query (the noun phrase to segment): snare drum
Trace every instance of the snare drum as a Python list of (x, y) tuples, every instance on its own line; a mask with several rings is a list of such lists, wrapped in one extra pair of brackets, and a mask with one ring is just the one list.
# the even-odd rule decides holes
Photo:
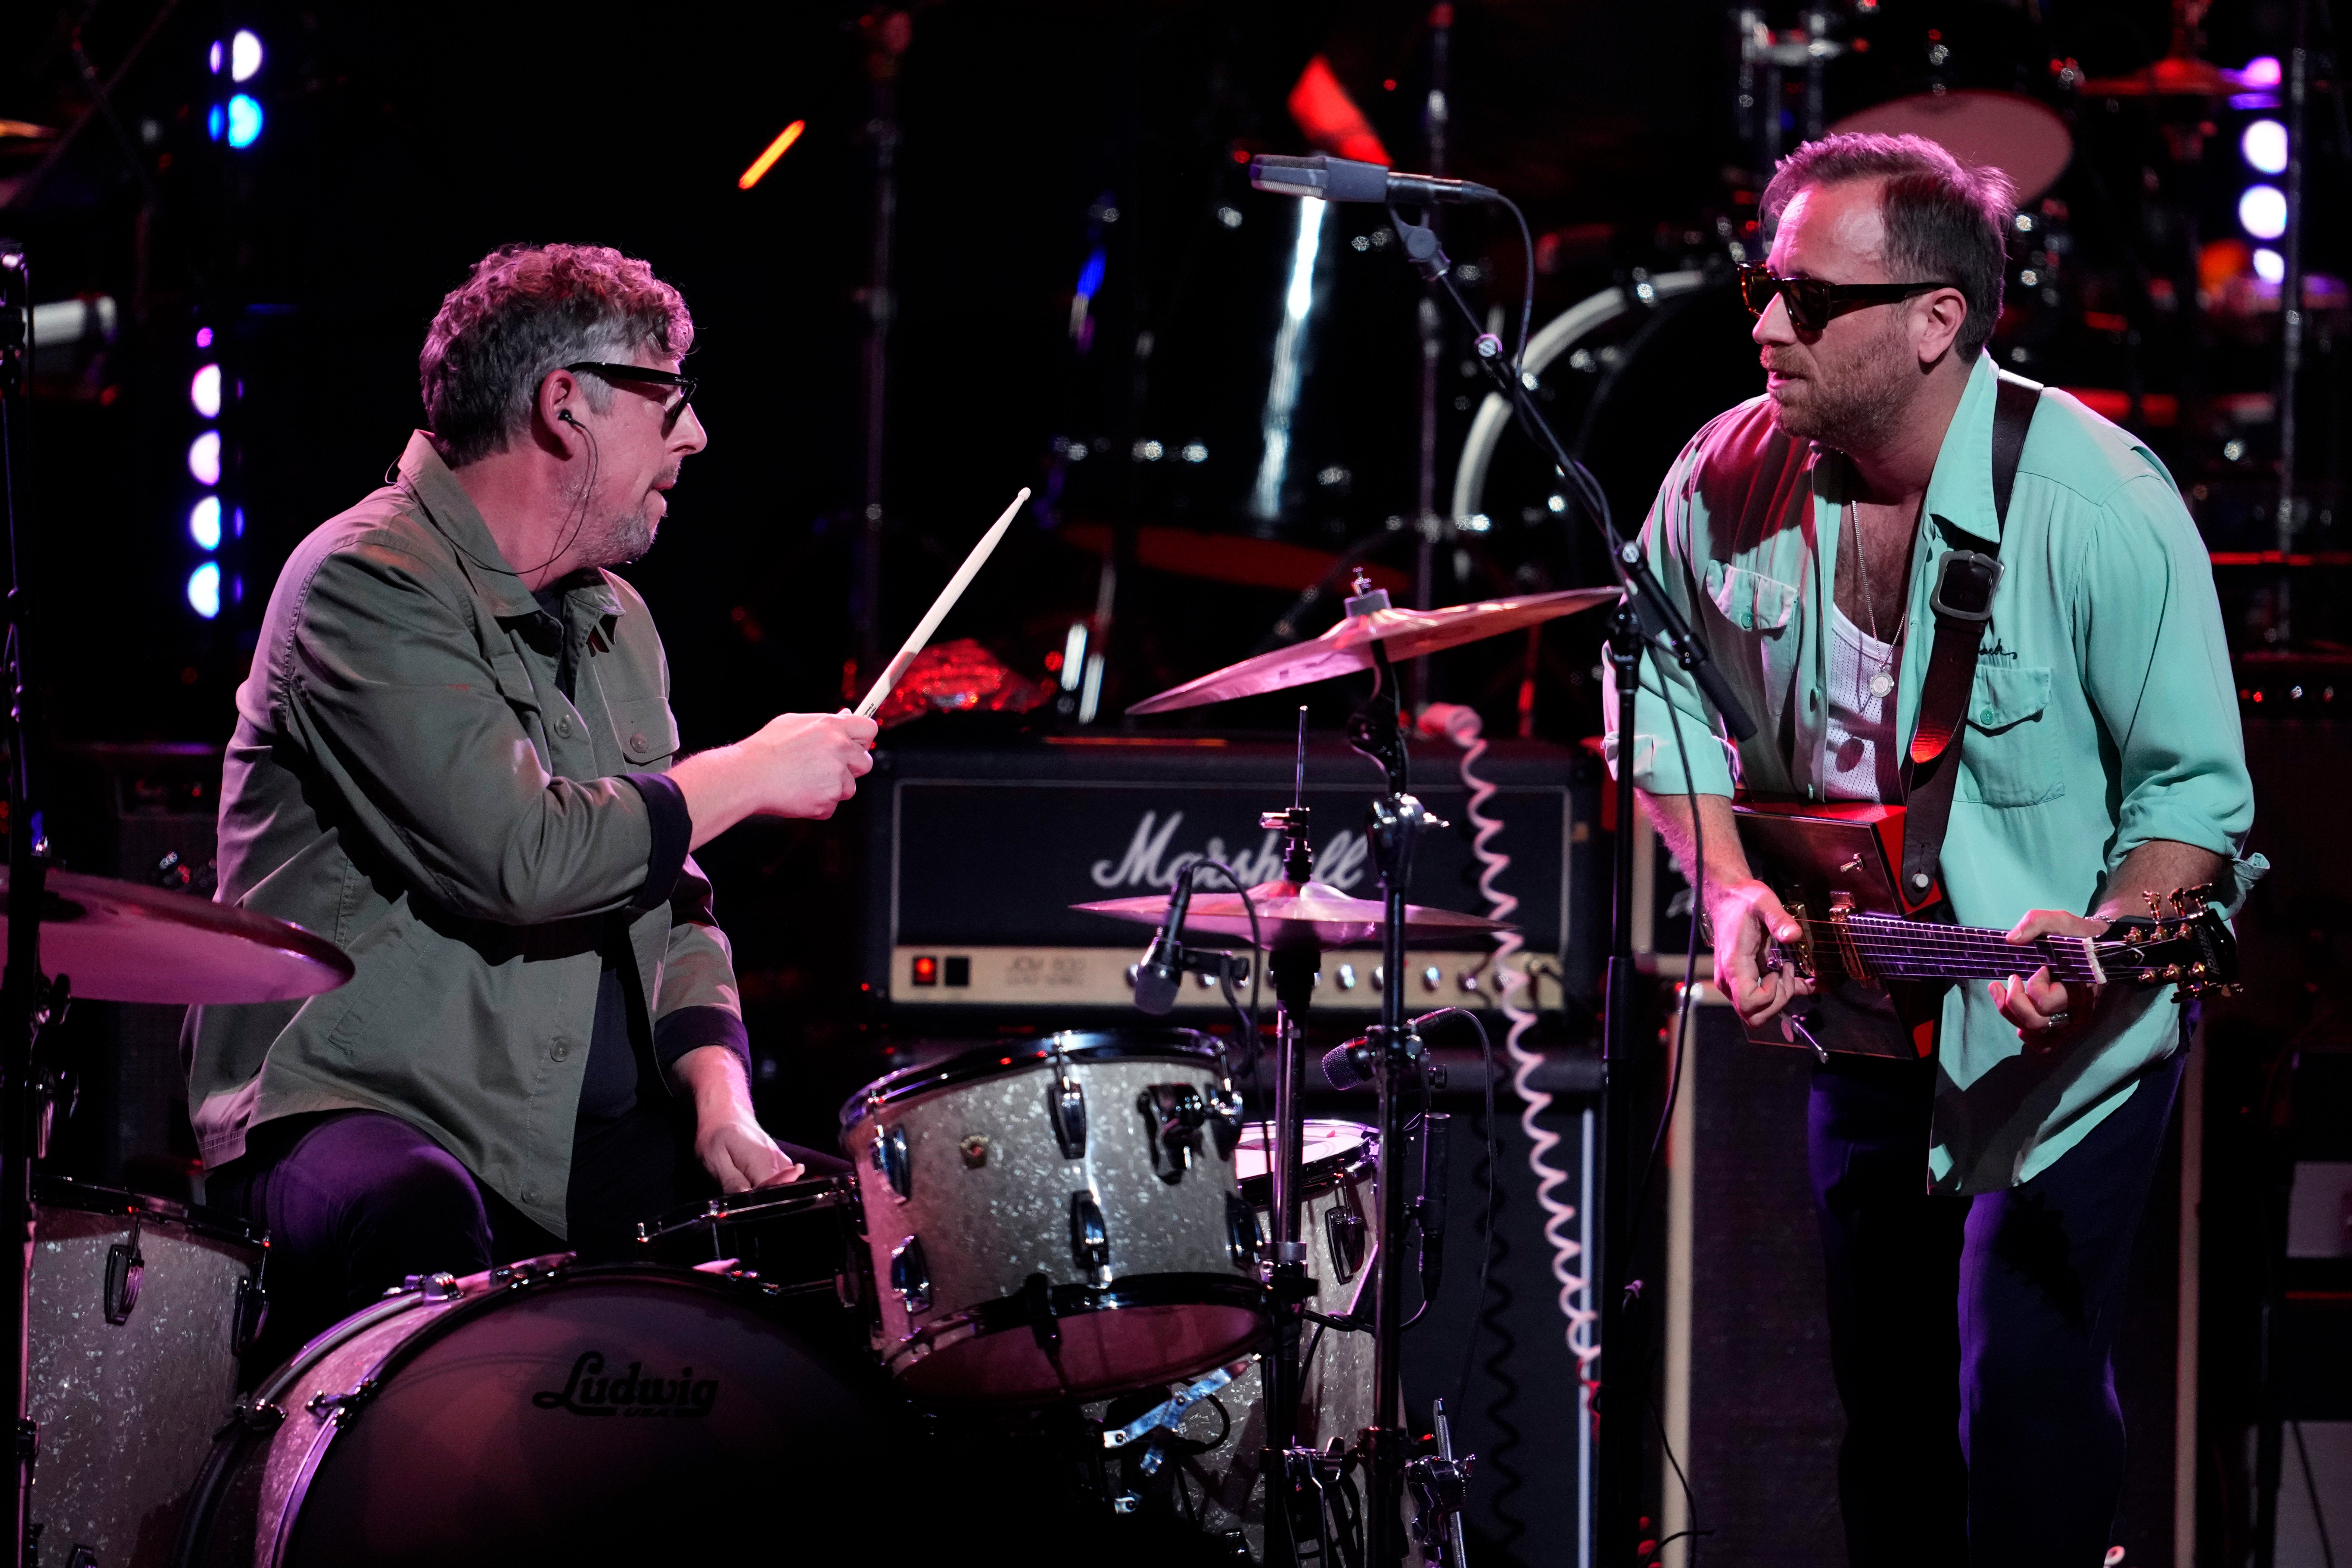
[(239, 1356), (261, 1324), (264, 1244), (243, 1220), (144, 1195), (36, 1177), (26, 1401), (42, 1442), (26, 1517), (36, 1547), (53, 1563), (162, 1564), (207, 1447), (235, 1400)]
[(1190, 1031), (1064, 1034), (973, 1052), (880, 1079), (851, 1100), (842, 1111), (843, 1144), (856, 1168), (878, 1305), (877, 1352), (910, 1392), (931, 1399), (1018, 1404), (1090, 1396), (1186, 1376), (1234, 1358), (1263, 1331), (1255, 1215), (1238, 1191), (1233, 1158), (1239, 1110), (1224, 1099), (1218, 1054), (1203, 1037)]
[[(1266, 1426), (1260, 1361), (1254, 1357), (1231, 1368), (1232, 1382), (1189, 1402), (1175, 1426), (1140, 1435), (1121, 1446), (1124, 1487), (1160, 1513), (1186, 1521), (1211, 1536), (1245, 1541), (1252, 1562), (1265, 1560), (1264, 1494), (1260, 1480)], [(1304, 1128), (1302, 1230), (1308, 1247), (1308, 1276), (1317, 1282), (1314, 1310), (1331, 1317), (1350, 1317), (1360, 1302), (1369, 1315), (1373, 1244), (1381, 1220), (1375, 1179), (1379, 1135), (1376, 1128), (1345, 1121), (1309, 1119)], [(1310, 1325), (1297, 1436), (1299, 1445), (1327, 1449), (1334, 1440), (1351, 1447), (1373, 1418), (1374, 1346), (1372, 1334)], [(1270, 1125), (1253, 1121), (1243, 1130), (1234, 1161), (1243, 1192), (1271, 1236)], [(1140, 1415), (1156, 1401), (1135, 1394), (1088, 1412), (1113, 1429)]]
[[(173, 1562), (182, 1568), (650, 1562), (722, 1558), (764, 1538), (772, 1555), (822, 1518), (875, 1518), (904, 1496), (905, 1476), (876, 1458), (900, 1447), (877, 1399), (778, 1322), (773, 1291), (748, 1277), (631, 1265), (577, 1268), (560, 1254), (458, 1279), (441, 1274), (390, 1294), (318, 1336), (238, 1408), (205, 1465)], [(903, 1520), (903, 1543), (940, 1551), (930, 1520)]]

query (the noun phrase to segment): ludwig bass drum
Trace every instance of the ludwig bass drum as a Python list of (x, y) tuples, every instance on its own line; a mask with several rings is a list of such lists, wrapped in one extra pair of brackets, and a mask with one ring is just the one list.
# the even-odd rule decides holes
[[(904, 1491), (904, 1476), (877, 1461), (899, 1437), (877, 1395), (824, 1361), (778, 1321), (775, 1291), (747, 1277), (630, 1265), (580, 1268), (558, 1254), (458, 1279), (445, 1274), (412, 1283), (319, 1335), (237, 1408), (205, 1462), (173, 1560), (184, 1568), (709, 1561), (762, 1542), (778, 1551), (808, 1531), (814, 1515), (874, 1519)], [(931, 1549), (932, 1519), (899, 1519), (893, 1543)]]

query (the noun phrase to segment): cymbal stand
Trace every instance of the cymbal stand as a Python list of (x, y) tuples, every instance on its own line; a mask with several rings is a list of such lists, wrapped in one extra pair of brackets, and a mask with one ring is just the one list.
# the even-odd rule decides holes
[(5, 650), (0, 650), (0, 677), (6, 700), (0, 736), (7, 750), (6, 803), (9, 870), (5, 978), (0, 976), (0, 1398), (6, 1399), (14, 1435), (7, 1514), (0, 1517), (0, 1564), (26, 1561), (27, 1503), (38, 1433), (26, 1415), (27, 1332), (32, 1234), (31, 1173), (36, 1147), (37, 1099), (32, 1082), (34, 1036), (53, 1007), (40, 967), (39, 937), (47, 853), (29, 785), (26, 677), (28, 595), (17, 489), (31, 363), (29, 265), (21, 245), (0, 238), (0, 526), (5, 528), (10, 577), (5, 609)]
[[(1631, 923), (1635, 812), (1632, 757), (1641, 657), (1651, 645), (1662, 643), (1715, 708), (1735, 739), (1750, 739), (1757, 728), (1648, 566), (1640, 547), (1617, 531), (1599, 484), (1566, 449), (1499, 338), (1487, 331), (1452, 282), (1451, 267), (1433, 232), (1391, 206), (1390, 216), (1408, 258), (1433, 289), (1441, 289), (1471, 329), (1477, 362), (1513, 409), (1518, 424), (1551, 461), (1606, 540), (1612, 566), (1626, 596), (1611, 627), (1610, 656), (1618, 694), (1619, 764), (1614, 768), (1618, 826), (1613, 850), (1615, 899), (1604, 1004), (1600, 1154), (1594, 1202), (1601, 1237), (1599, 1314), (1604, 1385), (1612, 1377), (1622, 1387), (1622, 1396), (1595, 1394), (1599, 1459), (1591, 1562), (1614, 1568), (1635, 1562), (1641, 1506), (1641, 1381), (1647, 1370), (1629, 1283), (1628, 1239), (1634, 1216), (1624, 1211), (1634, 1140), (1633, 1089), (1640, 1064)], [(1396, 1026), (1393, 989), (1400, 980), (1402, 899), (1391, 893), (1390, 995), (1383, 1001), (1383, 1030)], [(1383, 1077), (1382, 1198), (1391, 1200), (1385, 1165), (1389, 1078)], [(1402, 742), (1399, 767), (1391, 770), (1391, 790), (1402, 792)]]
[[(1293, 1563), (1325, 1563), (1329, 1560), (1322, 1479), (1317, 1472), (1317, 1454), (1298, 1446), (1297, 1416), (1303, 1396), (1302, 1310), (1317, 1286), (1307, 1275), (1307, 1248), (1303, 1231), (1303, 1102), (1306, 1065), (1304, 1026), (1322, 954), (1319, 946), (1281, 946), (1265, 956), (1277, 1002), (1274, 1130), (1270, 1163), (1273, 1178), (1272, 1315), (1266, 1357), (1266, 1456), (1264, 1469), (1270, 1531), (1276, 1529)], [(1311, 875), (1310, 812), (1295, 795), (1294, 806), (1261, 816), (1261, 826), (1285, 833), (1284, 876), (1302, 885)], [(1269, 1533), (1270, 1552), (1278, 1538)]]

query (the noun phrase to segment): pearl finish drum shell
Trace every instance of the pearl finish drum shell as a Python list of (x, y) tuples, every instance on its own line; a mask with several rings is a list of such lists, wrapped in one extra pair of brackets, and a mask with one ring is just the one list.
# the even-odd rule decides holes
[[(233, 1341), (241, 1286), (259, 1271), (264, 1250), (240, 1222), (158, 1201), (44, 1178), (37, 1183), (27, 1377), (28, 1412), (42, 1434), (28, 1512), (47, 1561), (64, 1563), (76, 1547), (89, 1547), (101, 1565), (159, 1565), (168, 1559), (184, 1504), (213, 1438), (234, 1403), (238, 1363)], [(105, 1295), (110, 1248), (131, 1241), (134, 1208), (143, 1271), (135, 1304), (121, 1325), (107, 1321)]]
[[(1239, 1531), (1255, 1561), (1265, 1562), (1265, 1495), (1260, 1482), (1266, 1427), (1261, 1360), (1253, 1356), (1228, 1385), (1188, 1409), (1174, 1429), (1177, 1437), (1202, 1444), (1223, 1438), (1207, 1451), (1170, 1459), (1141, 1486), (1171, 1513), (1184, 1514), (1169, 1494), (1176, 1485), (1186, 1485), (1192, 1505), (1189, 1514), (1211, 1538)], [(1378, 1237), (1381, 1218), (1375, 1179), (1379, 1132), (1372, 1126), (1310, 1118), (1304, 1129), (1305, 1173), (1302, 1228), (1308, 1245), (1308, 1273), (1318, 1284), (1310, 1306), (1328, 1316), (1349, 1316), (1360, 1304), (1369, 1310), (1375, 1254), (1368, 1246), (1359, 1268), (1340, 1281), (1331, 1245), (1330, 1215), (1349, 1208), (1364, 1216), (1367, 1237)], [(1307, 1341), (1316, 1348), (1304, 1378), (1297, 1437), (1301, 1446), (1327, 1449), (1335, 1438), (1350, 1447), (1373, 1419), (1374, 1343), (1370, 1332), (1318, 1331), (1309, 1324)], [(1270, 1128), (1255, 1121), (1245, 1127), (1234, 1157), (1244, 1195), (1257, 1210), (1262, 1229), (1272, 1234), (1272, 1208), (1265, 1148)], [(1103, 1420), (1108, 1405), (1089, 1407), (1089, 1415)], [(1129, 1451), (1137, 1456), (1150, 1444), (1147, 1438)]]
[[(1069, 1036), (1067, 1056), (1040, 1056), (1043, 1043), (972, 1054), (930, 1074), (881, 1080), (851, 1103), (843, 1144), (857, 1170), (879, 1310), (877, 1351), (909, 1391), (930, 1399), (1022, 1404), (1090, 1395), (1183, 1377), (1234, 1359), (1263, 1329), (1255, 1258), (1235, 1258), (1233, 1215), (1240, 1199), (1233, 1165), (1205, 1125), (1190, 1169), (1173, 1183), (1164, 1179), (1139, 1098), (1157, 1085), (1184, 1085), (1206, 1100), (1222, 1088), (1213, 1054), (1168, 1035), (1158, 1047)], [(1065, 1158), (1047, 1110), (1059, 1062), (1084, 1090), (1087, 1135), (1082, 1155)], [(1084, 1193), (1100, 1208), (1110, 1258), (1107, 1269), (1082, 1269), (1073, 1249), (1072, 1198)], [(1021, 1298), (1033, 1275), (1051, 1286), (1058, 1316), (1060, 1372), (1038, 1346)], [(893, 1288), (893, 1258), (916, 1243), (930, 1285), (928, 1307)], [(878, 1147), (899, 1134), (906, 1140), (907, 1193), (894, 1189)]]

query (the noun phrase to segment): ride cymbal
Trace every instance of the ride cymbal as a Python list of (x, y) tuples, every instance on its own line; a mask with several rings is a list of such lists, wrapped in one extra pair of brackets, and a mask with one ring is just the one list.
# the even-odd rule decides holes
[(1373, 645), (1382, 642), (1391, 659), (1400, 661), (1514, 631), (1618, 599), (1620, 589), (1573, 589), (1422, 611), (1380, 608), (1345, 616), (1317, 638), (1228, 666), (1131, 705), (1126, 711), (1137, 715), (1173, 710), (1303, 685), (1361, 671), (1374, 666)]

